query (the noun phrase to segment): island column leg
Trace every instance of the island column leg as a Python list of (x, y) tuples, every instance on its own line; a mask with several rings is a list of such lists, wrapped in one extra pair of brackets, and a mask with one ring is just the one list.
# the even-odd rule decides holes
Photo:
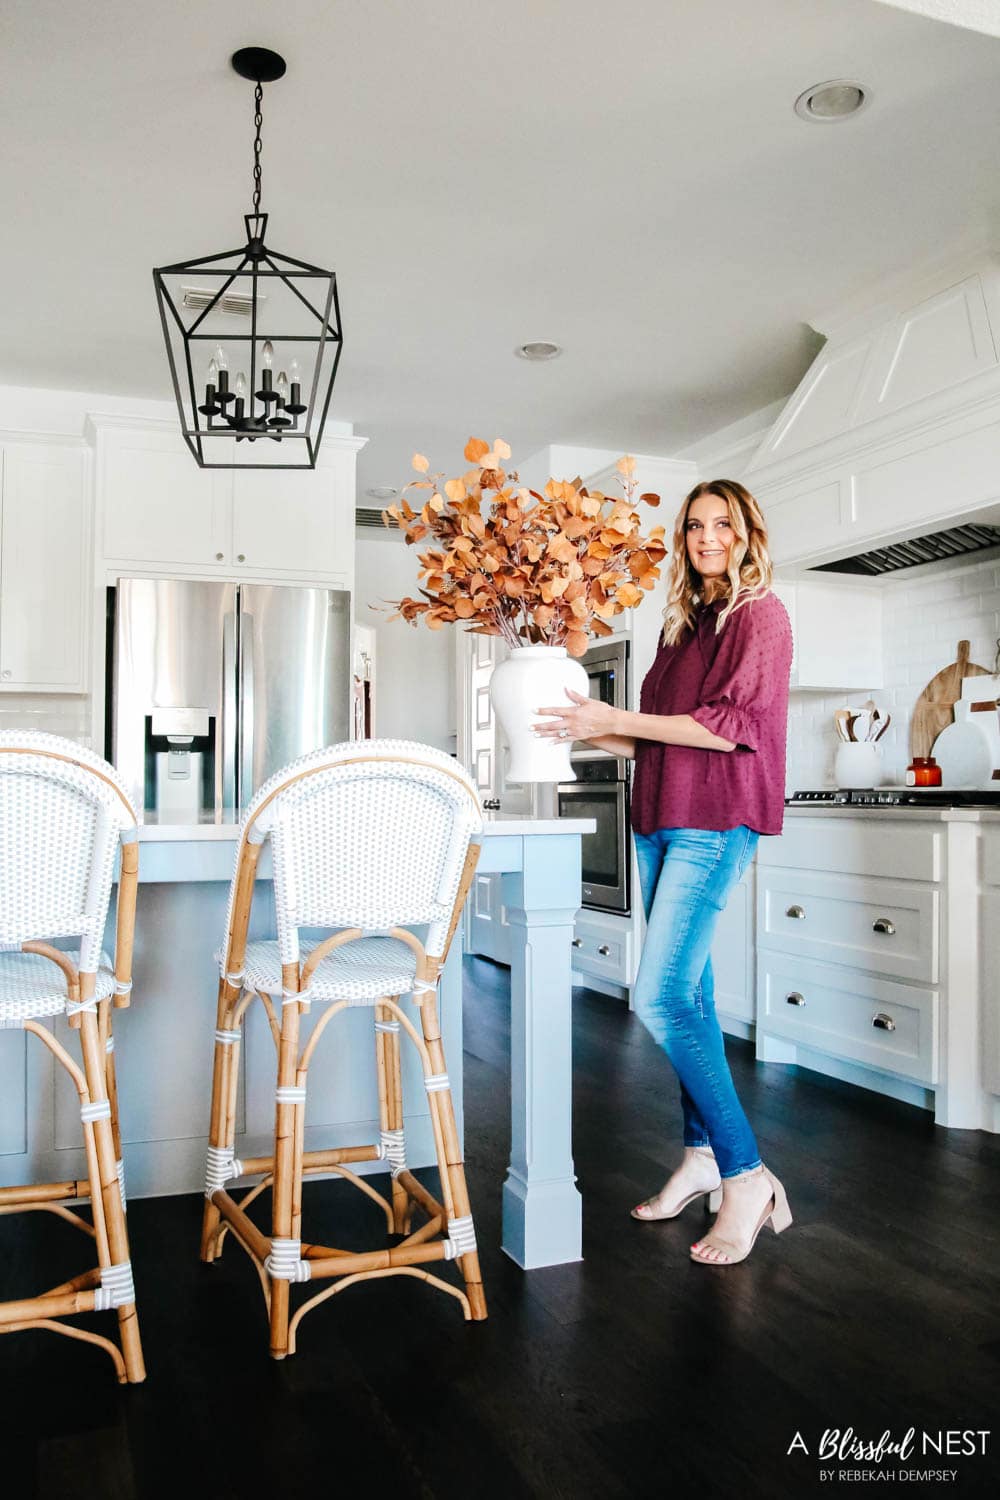
[(582, 1260), (582, 1200), (577, 1188), (572, 1153), (572, 1041), (571, 940), (581, 892), (581, 835), (524, 836), (522, 870), (503, 875), (503, 893), (511, 932), (511, 1094), (512, 1128), (511, 1159), (503, 1190), (502, 1249), (524, 1269)]

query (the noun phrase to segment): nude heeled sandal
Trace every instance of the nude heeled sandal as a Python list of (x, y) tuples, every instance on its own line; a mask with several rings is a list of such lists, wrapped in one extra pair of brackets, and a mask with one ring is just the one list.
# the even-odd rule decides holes
[[(663, 1190), (644, 1201), (631, 1210), (631, 1216), (641, 1222), (654, 1222), (674, 1219), (679, 1216), (690, 1203), (703, 1196), (707, 1198), (707, 1208), (709, 1212), (717, 1213), (722, 1203), (722, 1188), (721, 1179), (717, 1187), (711, 1188), (699, 1188), (685, 1197), (669, 1212), (660, 1212), (655, 1210), (654, 1205), (661, 1195)], [(700, 1155), (714, 1159), (714, 1152), (700, 1148), (692, 1148)]]
[[(765, 1166), (760, 1170), (771, 1186), (771, 1195), (760, 1216), (748, 1240), (744, 1243), (738, 1243), (720, 1236), (715, 1229), (690, 1248), (691, 1258), (699, 1264), (713, 1266), (727, 1266), (739, 1263), (748, 1257), (762, 1228), (769, 1223), (776, 1234), (782, 1232), (792, 1224), (792, 1217), (784, 1187), (781, 1183)], [(720, 1251), (726, 1259), (714, 1260), (698, 1252), (705, 1248)]]

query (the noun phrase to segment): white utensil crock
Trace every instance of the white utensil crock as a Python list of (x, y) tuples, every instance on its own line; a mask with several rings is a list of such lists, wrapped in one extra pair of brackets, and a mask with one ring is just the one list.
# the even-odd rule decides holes
[(870, 742), (845, 742), (838, 745), (835, 758), (834, 773), (837, 787), (843, 789), (865, 789), (875, 787), (880, 782), (880, 755), (876, 745)]
[(576, 779), (570, 759), (572, 740), (539, 739), (533, 732), (534, 724), (554, 722), (550, 717), (539, 716), (537, 710), (542, 707), (573, 706), (566, 692), (567, 687), (585, 697), (590, 694), (587, 673), (579, 661), (568, 656), (565, 647), (538, 645), (518, 648), (493, 671), (490, 684), (491, 700), (510, 753), (505, 780), (522, 784), (572, 781)]

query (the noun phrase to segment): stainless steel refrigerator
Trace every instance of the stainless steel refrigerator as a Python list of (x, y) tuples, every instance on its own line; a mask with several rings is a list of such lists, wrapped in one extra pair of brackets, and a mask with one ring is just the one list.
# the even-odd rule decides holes
[(278, 585), (122, 578), (113, 592), (109, 684), (109, 755), (126, 780), (136, 807), (176, 821), (224, 819), (244, 807), (270, 774), (300, 754), (351, 737), (351, 597), (346, 591)]

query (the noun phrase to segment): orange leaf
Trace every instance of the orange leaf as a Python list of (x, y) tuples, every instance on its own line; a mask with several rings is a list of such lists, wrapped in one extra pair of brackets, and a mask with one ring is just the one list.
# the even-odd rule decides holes
[(470, 438), (464, 450), (464, 456), (469, 463), (477, 464), (484, 455), (489, 452), (489, 445), (481, 439), (477, 438)]
[(423, 454), (415, 453), (412, 460), (412, 466), (417, 472), (426, 473), (429, 468), (429, 461)]
[(585, 631), (573, 630), (568, 633), (565, 640), (565, 645), (568, 655), (572, 657), (580, 657), (586, 652), (588, 645), (588, 637)]
[(495, 438), (493, 445), (493, 451), (496, 456), (503, 461), (509, 460), (511, 456), (511, 448), (503, 439)]
[(617, 471), (624, 476), (630, 476), (634, 474), (635, 468), (635, 458), (629, 455), (625, 455), (617, 462), (616, 467)]
[(451, 479), (446, 482), (445, 487), (445, 492), (449, 500), (456, 503), (462, 500), (466, 497), (466, 487), (461, 479)]
[(659, 506), (660, 502), (660, 496), (654, 492), (645, 492), (640, 495), (639, 499), (654, 508)]

